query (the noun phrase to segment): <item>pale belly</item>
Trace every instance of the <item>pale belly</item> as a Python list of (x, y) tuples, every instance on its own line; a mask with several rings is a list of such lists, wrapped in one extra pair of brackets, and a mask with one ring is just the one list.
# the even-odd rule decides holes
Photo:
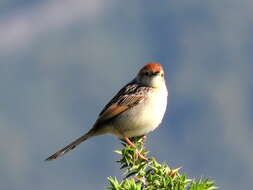
[[(162, 120), (165, 113), (166, 108), (167, 104), (167, 92), (162, 92), (164, 93), (159, 92), (159, 96), (155, 96), (151, 98), (146, 99), (145, 101), (138, 105), (126, 111), (116, 118), (114, 122), (113, 123), (113, 128), (116, 129), (112, 131), (112, 133), (120, 138), (123, 138), (123, 135), (128, 137), (139, 136), (145, 135), (153, 130), (158, 127)], [(153, 98), (156, 97), (158, 98)]]

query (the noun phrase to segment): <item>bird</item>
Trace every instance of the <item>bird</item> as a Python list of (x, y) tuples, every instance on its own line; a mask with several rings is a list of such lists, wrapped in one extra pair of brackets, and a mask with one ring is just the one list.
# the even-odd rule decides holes
[[(107, 134), (111, 134), (123, 140), (132, 147), (136, 146), (131, 142), (130, 138), (139, 136), (143, 136), (149, 133), (158, 127), (162, 121), (166, 111), (168, 91), (166, 85), (164, 73), (164, 70), (161, 64), (156, 62), (149, 62), (140, 69), (136, 77), (121, 89), (102, 110), (94, 124), (88, 132), (71, 143), (47, 158), (46, 161), (57, 159), (58, 157), (62, 156), (86, 140), (96, 136)], [(143, 155), (139, 154), (140, 158), (146, 159)]]

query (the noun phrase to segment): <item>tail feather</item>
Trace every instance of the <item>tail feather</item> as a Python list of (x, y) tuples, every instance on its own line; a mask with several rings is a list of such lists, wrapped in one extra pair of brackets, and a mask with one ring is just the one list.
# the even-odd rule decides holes
[(84, 141), (93, 136), (94, 136), (94, 131), (92, 130), (90, 131), (74, 141), (62, 149), (56, 152), (52, 155), (46, 159), (45, 160), (45, 161), (49, 161), (52, 160), (57, 159), (57, 158), (62, 156), (68, 152), (73, 149)]

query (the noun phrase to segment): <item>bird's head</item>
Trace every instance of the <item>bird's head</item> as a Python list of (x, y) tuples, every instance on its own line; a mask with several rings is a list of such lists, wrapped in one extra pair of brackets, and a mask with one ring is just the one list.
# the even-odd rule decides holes
[(136, 78), (137, 82), (141, 83), (147, 86), (153, 87), (155, 88), (164, 87), (165, 85), (164, 71), (162, 66), (161, 65), (161, 64), (155, 62), (151, 62), (147, 64), (139, 71), (139, 72)]

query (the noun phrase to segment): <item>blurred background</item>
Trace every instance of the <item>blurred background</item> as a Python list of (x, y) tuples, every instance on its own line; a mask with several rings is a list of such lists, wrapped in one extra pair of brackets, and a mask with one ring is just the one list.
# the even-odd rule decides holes
[(182, 166), (185, 173), (192, 177), (210, 177), (215, 180), (220, 188), (226, 190), (251, 189), (253, 184), (253, 126), (252, 108), (253, 82), (252, 78), (253, 62), (253, 11), (253, 2), (249, 0), (208, 0), (157, 1), (77, 0), (29, 0), (25, 1), (13, 0), (1, 0), (0, 5), (0, 167), (0, 189), (18, 190), (75, 189), (106, 189), (108, 176), (121, 176), (118, 165), (114, 162), (119, 158), (113, 151), (122, 147), (115, 137), (107, 135), (91, 139), (57, 161), (47, 162), (42, 161), (49, 155), (84, 133), (91, 127), (101, 109), (124, 84), (132, 79), (143, 65), (150, 61), (160, 62), (165, 68), (167, 84), (170, 90), (169, 104), (164, 120), (160, 127), (147, 137), (147, 147), (160, 162), (166, 161), (173, 168)]

